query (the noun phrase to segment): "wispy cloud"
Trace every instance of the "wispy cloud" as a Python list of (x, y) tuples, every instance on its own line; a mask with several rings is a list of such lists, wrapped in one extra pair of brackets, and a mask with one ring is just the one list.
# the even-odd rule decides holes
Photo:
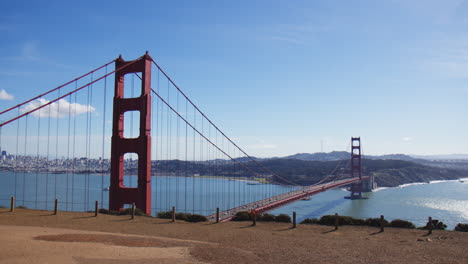
[(402, 140), (406, 142), (412, 141), (414, 139), (410, 137), (403, 137)]
[(34, 62), (38, 63), (45, 64), (56, 67), (68, 69), (73, 68), (69, 65), (59, 63), (53, 60), (42, 55), (39, 49), (39, 44), (35, 41), (28, 41), (21, 45), (19, 54), (17, 55), (1, 58), (0, 60), (4, 60), (16, 62), (21, 63), (30, 63)]
[[(81, 114), (95, 111), (94, 107), (90, 105), (84, 105), (76, 103), (70, 103), (64, 99), (60, 99), (60, 100), (42, 108), (32, 113), (33, 116), (40, 117), (49, 117), (56, 118), (61, 118), (69, 115), (76, 116)], [(23, 107), (19, 110), (23, 113), (31, 111), (37, 108), (50, 102), (51, 101), (41, 98), (31, 102)]]
[(14, 96), (8, 93), (7, 93), (5, 89), (1, 89), (0, 92), (0, 100), (13, 100), (14, 98)]

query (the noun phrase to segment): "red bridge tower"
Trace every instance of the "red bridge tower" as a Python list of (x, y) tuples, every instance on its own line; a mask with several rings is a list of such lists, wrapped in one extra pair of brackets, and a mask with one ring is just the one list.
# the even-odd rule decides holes
[[(113, 103), (113, 128), (111, 144), (111, 168), (109, 198), (109, 209), (115, 211), (122, 210), (124, 205), (135, 203), (137, 207), (147, 214), (151, 214), (151, 136), (150, 132), (151, 124), (151, 66), (152, 60), (147, 51), (145, 55), (133, 61), (124, 61), (121, 56), (115, 61), (115, 91)], [(134, 188), (124, 186), (124, 153), (136, 153), (138, 156), (138, 186)], [(124, 81), (125, 75), (130, 73), (141, 73), (142, 77), (141, 96), (133, 98), (124, 98)], [(124, 138), (124, 113), (128, 111), (140, 111), (140, 121), (139, 134), (137, 138)]]
[[(362, 179), (361, 155), (361, 144), (360, 137), (352, 137), (351, 140), (351, 178), (359, 177), (359, 179)], [(362, 180), (358, 182), (352, 184), (350, 189), (351, 193), (350, 199), (362, 199), (363, 184)]]

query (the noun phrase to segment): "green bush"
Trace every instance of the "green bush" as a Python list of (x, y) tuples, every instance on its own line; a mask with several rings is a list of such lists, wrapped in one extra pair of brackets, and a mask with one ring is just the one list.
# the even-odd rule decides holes
[[(381, 225), (381, 219), (379, 218), (369, 218), (364, 221), (364, 225), (369, 226), (376, 227), (380, 227)], [(384, 219), (383, 222), (385, 227), (389, 225), (388, 221)]]
[(390, 222), (390, 227), (401, 228), (407, 228), (414, 229), (415, 227), (416, 226), (412, 223), (411, 222), (399, 219), (395, 219)]
[(28, 209), (26, 206), (22, 205), (15, 207), (18, 209)]
[[(364, 224), (364, 220), (360, 219), (356, 219), (348, 216), (338, 216), (338, 225), (362, 225)], [(334, 226), (335, 224), (335, 215), (323, 215), (318, 222), (321, 225), (325, 225)]]
[(308, 218), (304, 219), (304, 220), (299, 223), (301, 224), (319, 224), (319, 220), (315, 218)]
[[(176, 219), (190, 222), (196, 222), (207, 221), (207, 219), (205, 216), (197, 214), (183, 213), (176, 213), (175, 216)], [(158, 212), (157, 215), (158, 218), (168, 219), (172, 219), (172, 211), (165, 211), (163, 212)]]
[[(444, 223), (436, 219), (433, 219), (431, 223), (432, 223), (432, 228), (435, 230), (445, 230), (447, 227)], [(429, 221), (426, 225), (426, 226), (419, 228), (420, 229), (427, 230), (429, 225)]]
[[(132, 208), (127, 208), (119, 212), (119, 215), (132, 215)], [(145, 212), (138, 208), (135, 208), (135, 215), (140, 216), (147, 216)]]
[(456, 231), (463, 232), (468, 232), (468, 224), (464, 224), (461, 223), (457, 224), (457, 225), (454, 230)]
[(233, 218), (232, 217), (231, 221), (252, 221), (252, 217), (249, 213), (245, 211), (240, 211), (242, 212), (237, 212)]
[(205, 216), (197, 214), (185, 214), (185, 216), (186, 220), (184, 221), (193, 222), (202, 222), (207, 221), (207, 218)]
[(276, 217), (274, 215), (270, 214), (261, 214), (263, 215), (259, 215), (257, 218), (258, 221), (269, 222), (271, 222), (276, 221)]
[(172, 212), (170, 211), (165, 211), (161, 212), (158, 212), (157, 215), (158, 218), (168, 219), (172, 219)]
[(278, 222), (290, 223), (291, 221), (291, 219), (289, 215), (283, 214), (281, 214), (275, 217), (275, 221)]

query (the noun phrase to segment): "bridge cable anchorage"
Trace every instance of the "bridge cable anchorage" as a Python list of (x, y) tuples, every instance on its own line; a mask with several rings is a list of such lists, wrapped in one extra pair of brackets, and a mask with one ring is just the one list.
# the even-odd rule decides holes
[(30, 102), (40, 98), (57, 90), (61, 89), (61, 88), (66, 86), (83, 78), (90, 74), (99, 70), (115, 62), (116, 61), (115, 59), (91, 71), (76, 78), (72, 80), (53, 89), (39, 95), (21, 103), (17, 105), (0, 112), (0, 116), (1, 115), (10, 111), (18, 107), (20, 107)]
[(135, 60), (107, 74), (95, 80), (80, 87), (57, 98), (39, 106), (34, 109), (24, 113), (16, 117), (4, 122), (0, 123), (0, 127), (1, 127), (14, 121), (30, 114), (54, 103), (60, 100), (61, 99), (66, 98), (68, 95), (73, 94), (87, 87), (92, 84), (101, 80), (110, 75), (127, 67), (133, 64), (139, 60)]
[(186, 99), (204, 118), (230, 142), (240, 151), (247, 157), (252, 161), (258, 165), (260, 167), (261, 167), (272, 175), (281, 179), (284, 181), (289, 183), (294, 186), (299, 186), (301, 185), (297, 184), (285, 179), (274, 173), (248, 154), (226, 135), (205, 115), (186, 95), (175, 83), (165, 72), (156, 62), (154, 59), (151, 59), (153, 63), (159, 70), (172, 84)]

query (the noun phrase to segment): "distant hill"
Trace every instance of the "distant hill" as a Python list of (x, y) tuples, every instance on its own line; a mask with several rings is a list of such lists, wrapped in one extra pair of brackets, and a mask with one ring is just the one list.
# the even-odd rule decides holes
[(315, 153), (299, 153), (292, 155), (284, 157), (282, 158), (285, 159), (295, 159), (309, 161), (331, 161), (348, 159), (350, 157), (350, 153), (349, 152), (341, 151), (335, 151), (327, 153), (323, 152)]
[[(342, 151), (335, 151), (327, 153), (323, 152), (313, 153), (299, 153), (282, 158), (286, 159), (295, 159), (311, 161), (332, 161), (348, 159), (350, 158), (350, 152)], [(412, 157), (408, 155), (402, 154), (389, 154), (385, 155), (376, 156), (370, 155), (365, 155), (365, 158), (368, 159), (395, 160), (418, 161), (418, 158)]]
[(449, 154), (447, 155), (413, 155), (411, 156), (418, 159), (435, 160), (468, 160), (468, 154)]

